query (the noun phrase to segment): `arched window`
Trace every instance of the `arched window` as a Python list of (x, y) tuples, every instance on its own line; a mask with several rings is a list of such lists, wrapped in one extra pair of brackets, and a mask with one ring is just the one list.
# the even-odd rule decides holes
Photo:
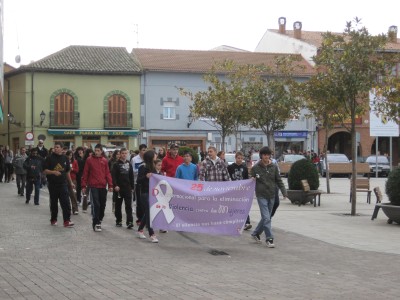
[(72, 125), (74, 121), (74, 99), (70, 94), (64, 93), (62, 93), (57, 95), (54, 99), (54, 124), (59, 126), (62, 125)]
[(115, 95), (111, 95), (108, 99), (108, 123), (110, 126), (117, 127), (126, 127), (127, 125), (127, 101), (123, 96), (118, 94), (113, 94)]

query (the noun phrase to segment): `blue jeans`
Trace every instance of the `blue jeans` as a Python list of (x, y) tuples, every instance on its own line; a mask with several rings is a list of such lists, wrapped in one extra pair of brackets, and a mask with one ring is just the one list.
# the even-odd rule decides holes
[(39, 200), (40, 186), (41, 182), (40, 177), (36, 177), (38, 178), (28, 178), (26, 182), (26, 199), (29, 203), (33, 189), (33, 187), (35, 188), (35, 192), (34, 201), (35, 204), (39, 204)]
[(274, 204), (274, 199), (257, 198), (258, 203), (260, 210), (261, 215), (261, 219), (252, 234), (253, 235), (259, 234), (259, 235), (264, 231), (266, 238), (266, 240), (271, 239), (273, 239), (273, 237), (271, 225), (271, 214)]

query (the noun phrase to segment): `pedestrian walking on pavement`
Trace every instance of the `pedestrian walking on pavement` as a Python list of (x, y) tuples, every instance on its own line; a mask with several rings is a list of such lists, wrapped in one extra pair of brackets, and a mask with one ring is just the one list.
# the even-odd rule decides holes
[(260, 160), (251, 168), (251, 175), (256, 181), (255, 192), (261, 215), (261, 219), (251, 235), (254, 240), (258, 243), (262, 243), (260, 236), (264, 231), (266, 238), (267, 247), (271, 248), (275, 247), (271, 223), (271, 215), (274, 204), (275, 194), (275, 186), (277, 185), (286, 199), (287, 193), (284, 184), (281, 179), (277, 165), (272, 163), (271, 156), (271, 150), (267, 147), (262, 147), (259, 152)]
[(189, 151), (185, 151), (183, 158), (184, 162), (176, 169), (176, 172), (175, 177), (177, 178), (189, 180), (198, 180), (198, 169), (196, 165), (192, 163), (192, 155)]
[[(245, 163), (244, 162), (244, 155), (242, 152), (238, 151), (235, 155), (235, 162), (228, 166), (228, 171), (232, 181), (249, 179), (248, 169)], [(250, 222), (250, 216), (248, 215), (245, 225), (243, 229), (248, 230), (252, 228), (252, 226)]]
[(208, 156), (202, 162), (200, 167), (199, 176), (199, 181), (230, 181), (230, 177), (225, 163), (217, 156), (217, 152), (215, 147), (211, 146), (207, 150)]
[(36, 148), (31, 149), (29, 157), (25, 161), (23, 166), (27, 172), (26, 177), (26, 205), (30, 202), (31, 195), (34, 187), (35, 190), (34, 201), (34, 205), (39, 205), (40, 186), (43, 167), (43, 159), (39, 156)]
[(62, 154), (63, 148), (63, 143), (59, 142), (55, 142), (52, 154), (45, 159), (43, 170), (47, 177), (47, 180), (50, 197), (50, 205), (51, 217), (50, 221), (53, 226), (57, 225), (58, 203), (59, 202), (62, 209), (63, 215), (64, 227), (71, 227), (75, 224), (70, 220), (71, 212), (71, 208), (68, 191), (68, 184), (73, 185), (70, 175), (70, 164), (67, 157)]
[(103, 149), (101, 144), (97, 144), (94, 150), (94, 154), (87, 159), (86, 161), (82, 178), (82, 190), (86, 195), (88, 191), (91, 204), (92, 218), (92, 226), (94, 231), (97, 232), (103, 231), (101, 225), (104, 215), (107, 197), (107, 185), (109, 193), (113, 191), (113, 187), (111, 175), (109, 168), (107, 159), (103, 156)]
[(83, 147), (77, 147), (74, 153), (75, 161), (77, 161), (78, 167), (78, 172), (76, 172), (76, 182), (73, 181), (76, 187), (76, 195), (78, 204), (81, 204), (82, 200), (82, 191), (81, 180), (83, 172), (84, 166), (84, 159), (83, 161), (84, 152)]
[(82, 201), (82, 212), (86, 214), (88, 205), (91, 205), (88, 200), (88, 194), (83, 190), (82, 181), (84, 167), (88, 158), (91, 157), (94, 152), (93, 151), (91, 148), (87, 148), (84, 152), (83, 160), (83, 164), (81, 181), (81, 185)]
[(143, 160), (143, 164), (140, 166), (138, 174), (137, 183), (141, 185), (141, 205), (144, 210), (144, 214), (140, 222), (138, 230), (138, 236), (142, 239), (146, 239), (143, 230), (145, 226), (147, 226), (151, 242), (158, 243), (158, 240), (156, 236), (152, 227), (150, 227), (150, 217), (149, 194), (149, 179), (155, 171), (155, 167), (154, 162), (158, 156), (154, 150), (149, 150), (144, 153)]
[(180, 147), (176, 144), (171, 144), (170, 147), (169, 151), (166, 155), (162, 160), (162, 166), (161, 170), (166, 176), (171, 177), (175, 177), (176, 171), (176, 170), (183, 162), (183, 158), (178, 154), (179, 148)]
[(134, 180), (133, 167), (127, 159), (129, 154), (127, 148), (122, 148), (120, 151), (120, 158), (114, 163), (111, 171), (114, 189), (114, 193), (116, 194), (115, 201), (115, 209), (116, 227), (122, 227), (122, 201), (125, 205), (126, 221), (126, 225), (129, 230), (133, 228), (132, 200), (132, 192), (134, 188)]
[[(117, 149), (113, 151), (111, 158), (108, 162), (110, 172), (112, 173), (112, 170), (115, 163), (117, 163), (121, 156), (120, 150)], [(116, 190), (114, 189), (112, 197), (112, 212), (115, 213), (115, 206), (116, 200), (118, 196), (118, 192), (114, 191)]]
[(74, 216), (79, 214), (78, 204), (76, 194), (76, 175), (79, 171), (79, 169), (78, 162), (74, 159), (72, 150), (66, 150), (66, 155), (70, 163), (70, 169), (71, 167), (70, 174), (71, 180), (74, 186), (68, 184), (68, 188), (69, 196), (72, 208), (72, 212)]
[(8, 183), (11, 181), (13, 173), (13, 165), (12, 163), (14, 156), (12, 149), (11, 151), (8, 144), (3, 152), (5, 166), (4, 171), (5, 169), (5, 175), (4, 182)]
[(131, 159), (131, 163), (133, 168), (135, 180), (135, 184), (134, 195), (136, 203), (136, 219), (137, 217), (136, 223), (139, 227), (140, 221), (143, 217), (144, 213), (144, 211), (141, 205), (142, 201), (140, 200), (141, 196), (141, 186), (137, 182), (138, 173), (139, 167), (143, 164), (143, 160), (144, 154), (147, 150), (147, 146), (146, 144), (143, 144), (139, 145), (139, 153)]
[(19, 153), (14, 157), (13, 162), (14, 171), (16, 175), (16, 181), (18, 193), (18, 195), (23, 196), (24, 196), (25, 187), (26, 183), (26, 171), (23, 166), (24, 163), (27, 158), (26, 149), (25, 147), (21, 147)]

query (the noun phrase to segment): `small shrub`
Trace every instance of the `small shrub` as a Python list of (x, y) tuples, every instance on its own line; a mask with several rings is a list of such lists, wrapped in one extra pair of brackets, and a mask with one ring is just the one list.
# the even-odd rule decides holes
[(293, 163), (290, 169), (288, 176), (288, 185), (290, 190), (302, 190), (302, 185), (300, 181), (306, 179), (308, 182), (311, 190), (317, 190), (319, 186), (319, 175), (317, 169), (312, 162), (306, 159), (302, 159)]
[(193, 149), (188, 147), (180, 147), (179, 150), (178, 154), (181, 156), (183, 156), (185, 152), (189, 151), (192, 155), (192, 163), (197, 164), (199, 160), (199, 156), (197, 152)]
[(389, 173), (385, 186), (385, 191), (392, 205), (400, 205), (400, 168), (398, 167), (394, 169)]

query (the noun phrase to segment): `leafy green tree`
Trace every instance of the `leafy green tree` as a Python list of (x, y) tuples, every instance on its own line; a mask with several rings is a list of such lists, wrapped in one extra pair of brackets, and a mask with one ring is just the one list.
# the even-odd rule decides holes
[[(298, 60), (300, 56), (288, 56), (277, 57), (275, 63), (275, 69), (269, 68), (264, 69), (264, 74), (259, 74), (247, 87), (247, 91), (249, 101), (248, 106), (251, 113), (248, 123), (253, 128), (261, 129), (268, 139), (268, 144), (271, 149), (275, 148), (274, 132), (284, 129), (288, 120), (299, 115), (302, 106), (302, 102), (298, 92), (298, 85), (294, 79), (293, 75), (295, 70), (299, 66), (293, 63)], [(264, 76), (267, 72), (268, 76)]]
[(203, 76), (204, 81), (210, 85), (206, 91), (200, 91), (196, 93), (179, 88), (182, 95), (189, 97), (192, 101), (190, 108), (192, 115), (195, 119), (201, 119), (215, 128), (221, 136), (222, 142), (222, 148), (224, 151), (226, 137), (231, 134), (237, 133), (239, 127), (247, 122), (248, 117), (246, 108), (247, 96), (245, 88), (251, 79), (250, 74), (257, 68), (249, 65), (238, 65), (228, 60), (221, 63), (215, 63), (209, 72)]
[[(329, 102), (329, 106), (336, 117), (339, 119), (343, 126), (347, 128), (351, 135), (352, 154), (356, 154), (356, 137), (355, 120), (357, 115), (362, 115), (369, 110), (369, 91), (378, 83), (377, 79), (389, 75), (391, 61), (383, 50), (387, 42), (386, 36), (382, 34), (375, 36), (371, 36), (366, 28), (360, 25), (360, 21), (357, 17), (353, 22), (347, 22), (346, 27), (343, 33), (339, 35), (328, 32), (323, 35), (323, 41), (317, 55), (313, 58), (318, 72), (315, 76), (321, 80), (320, 85), (317, 90), (325, 89), (326, 97), (325, 101)], [(355, 190), (356, 168), (356, 160), (352, 159), (352, 196), (351, 216), (356, 214), (356, 194)], [(351, 120), (350, 126), (345, 125), (346, 118)]]

